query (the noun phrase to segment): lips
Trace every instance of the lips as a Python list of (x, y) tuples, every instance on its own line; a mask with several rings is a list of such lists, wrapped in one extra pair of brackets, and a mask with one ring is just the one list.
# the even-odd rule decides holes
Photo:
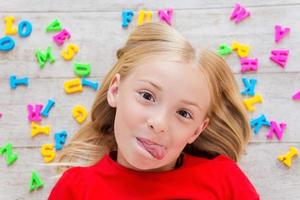
[(166, 149), (165, 147), (150, 140), (143, 138), (136, 137), (139, 144), (143, 146), (145, 150), (146, 150), (154, 157), (159, 160), (163, 159), (163, 158), (166, 154)]
[(161, 145), (156, 143), (150, 140), (143, 138), (137, 137), (138, 140), (146, 144), (151, 145), (158, 145), (163, 146)]

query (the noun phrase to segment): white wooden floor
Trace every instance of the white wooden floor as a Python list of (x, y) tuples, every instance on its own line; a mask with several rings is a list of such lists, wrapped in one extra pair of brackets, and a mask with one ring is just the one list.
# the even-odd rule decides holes
[[(251, 17), (245, 20), (238, 25), (229, 20), (230, 14), (236, 2), (231, 0), (218, 0), (214, 1), (204, 0), (143, 1), (97, 0), (66, 0), (62, 1), (54, 0), (13, 0), (7, 1), (1, 0), (0, 5), (0, 38), (4, 37), (4, 17), (10, 15), (16, 18), (16, 24), (25, 19), (31, 22), (33, 26), (33, 33), (27, 38), (21, 38), (17, 35), (12, 36), (17, 44), (12, 51), (5, 53), (0, 51), (0, 111), (3, 115), (0, 119), (0, 147), (10, 141), (13, 145), (13, 150), (18, 153), (19, 159), (11, 166), (7, 166), (4, 159), (0, 158), (0, 199), (46, 199), (55, 181), (53, 167), (43, 163), (39, 148), (42, 144), (54, 142), (53, 135), (57, 131), (66, 130), (71, 136), (79, 127), (72, 117), (71, 111), (73, 106), (80, 104), (90, 108), (96, 92), (86, 87), (81, 94), (65, 95), (62, 82), (75, 77), (71, 64), (76, 61), (90, 63), (92, 68), (89, 80), (100, 81), (105, 74), (115, 61), (115, 52), (125, 41), (128, 34), (137, 23), (137, 11), (144, 9), (153, 11), (153, 21), (158, 21), (157, 9), (174, 8), (174, 14), (173, 25), (197, 47), (208, 48), (215, 51), (221, 43), (231, 44), (234, 40), (251, 45), (250, 57), (255, 57), (259, 59), (260, 66), (258, 71), (253, 73), (240, 74), (240, 65), (236, 52), (226, 57), (233, 69), (241, 91), (244, 87), (240, 78), (245, 77), (258, 79), (256, 91), (263, 95), (264, 102), (256, 106), (256, 111), (248, 114), (252, 118), (264, 113), (269, 120), (287, 123), (287, 128), (284, 133), (282, 141), (266, 139), (268, 128), (263, 128), (257, 135), (253, 134), (253, 138), (248, 148), (248, 153), (243, 158), (240, 165), (256, 187), (263, 200), (300, 200), (300, 162), (299, 157), (293, 161), (293, 166), (289, 170), (276, 159), (278, 155), (286, 153), (290, 146), (296, 146), (300, 151), (300, 101), (294, 101), (291, 97), (295, 92), (300, 90), (300, 0), (240, 1), (251, 13)], [(45, 104), (49, 98), (55, 98), (56, 106), (51, 110), (48, 118), (42, 121), (42, 125), (51, 125), (51, 136), (39, 135), (32, 139), (30, 135), (30, 124), (27, 119), (27, 104)], [(72, 38), (59, 48), (52, 41), (53, 33), (46, 33), (45, 28), (55, 18), (59, 19), (64, 27), (70, 31)], [(45, 50), (48, 45), (52, 45), (56, 60), (54, 64), (47, 63), (43, 70), (39, 68), (34, 55), (35, 50), (40, 49)], [(271, 49), (286, 49), (290, 49), (290, 54), (285, 70), (268, 59)], [(72, 61), (64, 61), (60, 56), (60, 50), (70, 43), (75, 43), (79, 48), (79, 52)], [(29, 193), (29, 183), (32, 170), (36, 170), (45, 183), (43, 189)], [(10, 89), (8, 79), (11, 74), (21, 77), (26, 76), (30, 78), (28, 87), (19, 87), (15, 90)], [(121, 13), (123, 9), (132, 9), (136, 12), (133, 21), (129, 26), (129, 30), (121, 30)], [(291, 33), (278, 44), (274, 43), (274, 28), (276, 24), (291, 28)]]

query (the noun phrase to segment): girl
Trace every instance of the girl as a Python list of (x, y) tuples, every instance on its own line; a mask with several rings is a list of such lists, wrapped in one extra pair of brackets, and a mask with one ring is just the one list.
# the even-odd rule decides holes
[[(118, 61), (106, 76), (96, 98), (91, 111), (91, 121), (81, 128), (64, 148), (60, 155), (59, 160), (65, 166), (88, 165), (73, 167), (65, 171), (52, 190), (49, 199), (53, 200), (80, 199), (200, 199), (208, 200), (215, 199), (260, 199), (254, 187), (236, 163), (239, 159), (249, 140), (250, 130), (248, 119), (237, 85), (230, 69), (222, 58), (211, 52), (204, 50), (198, 54), (186, 39), (170, 26), (160, 23), (147, 23), (138, 27), (131, 33), (125, 46), (117, 51)], [(67, 169), (60, 166), (60, 170)]]

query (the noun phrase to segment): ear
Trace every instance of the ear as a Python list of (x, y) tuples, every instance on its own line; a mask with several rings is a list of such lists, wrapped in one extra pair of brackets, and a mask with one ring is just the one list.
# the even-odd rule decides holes
[(203, 131), (204, 130), (205, 130), (209, 123), (209, 118), (206, 118), (203, 122), (197, 129), (191, 137), (189, 138), (188, 143), (189, 144), (193, 143), (199, 136)]
[(110, 85), (107, 92), (107, 98), (108, 104), (112, 107), (117, 107), (117, 97), (120, 84), (120, 75), (118, 72), (113, 78), (110, 83)]

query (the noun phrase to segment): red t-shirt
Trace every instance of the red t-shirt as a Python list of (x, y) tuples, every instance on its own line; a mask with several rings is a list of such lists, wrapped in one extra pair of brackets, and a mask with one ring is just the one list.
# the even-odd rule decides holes
[(163, 172), (138, 172), (127, 168), (119, 164), (112, 158), (112, 154), (106, 154), (99, 162), (92, 166), (88, 167), (74, 167), (67, 170), (58, 181), (54, 187), (49, 197), (50, 200), (94, 200), (105, 199), (114, 200), (118, 199), (127, 200), (141, 199), (145, 200), (174, 199), (193, 199), (212, 200), (216, 199), (241, 200), (259, 200), (259, 196), (252, 184), (234, 161), (223, 155), (220, 155), (212, 159), (195, 157), (188, 154), (184, 154), (182, 165), (174, 170)]

